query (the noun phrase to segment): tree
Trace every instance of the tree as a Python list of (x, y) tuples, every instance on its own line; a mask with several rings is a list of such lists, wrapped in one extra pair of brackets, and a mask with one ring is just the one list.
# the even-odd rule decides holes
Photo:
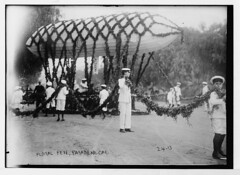
[(212, 76), (217, 74), (225, 76), (226, 74), (226, 24), (212, 24), (209, 29), (204, 28), (201, 32), (197, 30), (190, 28), (184, 28), (184, 44), (174, 43), (166, 48), (155, 53), (154, 59), (155, 60), (151, 62), (144, 75), (142, 81), (143, 86), (147, 87), (151, 82), (160, 89), (161, 88), (167, 90), (169, 89), (169, 85), (166, 80), (160, 72), (159, 74), (159, 68), (156, 62), (159, 62), (163, 70), (168, 77), (172, 84), (174, 84), (178, 81), (182, 81), (182, 86), (183, 94), (187, 94), (187, 96), (195, 95), (199, 90), (202, 81), (208, 81)]

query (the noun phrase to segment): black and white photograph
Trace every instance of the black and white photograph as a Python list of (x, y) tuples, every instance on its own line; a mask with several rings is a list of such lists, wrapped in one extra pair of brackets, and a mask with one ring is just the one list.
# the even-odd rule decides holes
[(5, 6), (5, 32), (6, 36), (5, 73), (5, 103), (6, 107), (5, 118), (5, 168), (60, 167), (69, 168), (73, 167), (108, 168), (116, 167), (137, 168), (194, 168), (233, 169), (233, 130), (233, 23), (233, 6), (229, 5), (106, 5), (35, 4), (10, 4)]

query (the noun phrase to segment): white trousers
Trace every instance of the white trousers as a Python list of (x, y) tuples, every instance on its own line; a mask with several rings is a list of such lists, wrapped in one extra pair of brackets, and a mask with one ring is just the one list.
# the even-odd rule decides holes
[(211, 118), (211, 123), (214, 133), (222, 134), (226, 134), (226, 118)]
[(120, 129), (126, 129), (124, 128), (130, 129), (131, 127), (131, 103), (129, 103), (119, 102), (120, 118)]
[(176, 103), (177, 105), (181, 105), (180, 97), (178, 95), (176, 98)]
[(51, 107), (49, 106), (54, 107), (55, 107), (55, 99), (53, 99), (53, 100), (46, 104), (46, 108), (49, 109)]
[(65, 111), (65, 108), (66, 100), (61, 99), (57, 99), (57, 101), (56, 110), (63, 111)]

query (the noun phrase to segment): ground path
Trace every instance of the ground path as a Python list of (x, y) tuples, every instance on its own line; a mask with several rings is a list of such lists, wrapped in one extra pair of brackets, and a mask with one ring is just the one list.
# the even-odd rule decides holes
[(207, 165), (226, 164), (226, 161), (215, 160), (211, 158), (213, 133), (212, 133), (209, 119), (203, 109), (199, 108), (194, 111), (189, 121), (190, 126), (186, 120), (179, 116), (177, 121), (165, 116), (158, 116), (153, 112), (149, 115), (136, 115), (132, 116), (132, 129), (135, 132), (127, 133), (119, 133), (119, 116), (106, 117), (103, 121), (99, 115), (92, 119), (83, 117), (79, 115), (66, 115), (64, 122), (57, 122), (55, 117), (44, 117), (44, 114), (40, 114), (38, 118), (34, 119), (30, 117), (17, 117), (9, 114), (7, 120), (7, 151), (9, 151), (7, 160), (9, 166), (16, 164), (27, 165), (25, 164), (38, 165), (103, 165), (107, 164), (120, 165)]

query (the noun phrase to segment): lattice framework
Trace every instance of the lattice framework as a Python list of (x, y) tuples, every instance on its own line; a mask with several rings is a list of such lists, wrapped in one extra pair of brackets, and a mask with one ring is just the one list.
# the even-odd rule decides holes
[[(56, 78), (58, 82), (63, 78), (68, 79), (69, 84), (73, 87), (75, 76), (77, 59), (80, 57), (84, 57), (85, 61), (85, 76), (90, 84), (93, 68), (93, 61), (90, 66), (90, 70), (88, 70), (87, 56), (93, 58), (99, 56), (105, 56), (109, 65), (106, 72), (108, 75), (105, 80), (108, 84), (110, 78), (116, 79), (119, 75), (121, 67), (129, 66), (128, 56), (132, 54), (131, 67), (133, 73), (134, 71), (134, 65), (139, 55), (146, 56), (141, 54), (152, 52), (150, 53), (149, 58), (153, 51), (168, 45), (175, 39), (177, 35), (182, 35), (182, 30), (174, 23), (161, 15), (144, 12), (140, 13), (134, 12), (130, 13), (124, 13), (85, 19), (77, 20), (61, 21), (55, 24), (49, 24), (38, 29), (29, 39), (26, 44), (30, 51), (37, 55), (42, 59), (47, 81), (53, 81), (53, 78)], [(49, 58), (52, 59), (53, 69), (50, 69)], [(61, 76), (57, 77), (58, 70), (61, 70)], [(155, 43), (159, 40), (159, 46)], [(150, 37), (150, 41), (146, 39)], [(56, 59), (60, 60), (57, 63)], [(163, 44), (161, 47), (161, 40)], [(138, 70), (141, 74), (142, 72)]]

